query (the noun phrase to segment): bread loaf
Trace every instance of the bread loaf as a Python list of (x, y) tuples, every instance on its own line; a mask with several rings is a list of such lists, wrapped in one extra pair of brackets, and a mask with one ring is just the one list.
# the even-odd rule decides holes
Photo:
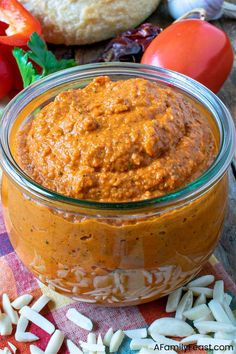
[(87, 44), (96, 42), (107, 39), (116, 35), (120, 32), (130, 29), (138, 25), (150, 15), (157, 7), (161, 0), (20, 0), (21, 3), (34, 15), (39, 19), (43, 27), (44, 38), (50, 43), (58, 44), (75, 45)]

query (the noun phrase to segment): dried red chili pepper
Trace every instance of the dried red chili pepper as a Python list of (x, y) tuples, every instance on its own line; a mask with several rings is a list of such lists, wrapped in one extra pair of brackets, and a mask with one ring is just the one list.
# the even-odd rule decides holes
[(118, 61), (125, 62), (139, 62), (145, 50), (151, 42), (162, 30), (161, 28), (155, 25), (148, 23), (146, 23), (133, 30), (129, 30), (120, 34), (109, 43), (102, 54), (97, 61), (102, 62)]

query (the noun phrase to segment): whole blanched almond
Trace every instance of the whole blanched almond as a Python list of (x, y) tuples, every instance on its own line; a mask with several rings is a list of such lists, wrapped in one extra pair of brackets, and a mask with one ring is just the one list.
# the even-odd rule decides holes
[(212, 275), (205, 275), (200, 277), (199, 277), (188, 283), (186, 287), (190, 288), (191, 287), (206, 287), (213, 283), (215, 279), (216, 278)]
[(211, 313), (211, 312), (207, 305), (205, 304), (203, 304), (198, 306), (191, 308), (193, 309), (188, 310), (183, 313), (184, 317), (185, 317), (190, 320), (195, 320), (206, 316)]
[(168, 297), (166, 307), (166, 312), (168, 313), (176, 311), (180, 300), (182, 295), (182, 288), (180, 288), (168, 295)]
[(161, 318), (154, 321), (148, 329), (149, 333), (153, 333), (158, 332), (156, 333), (169, 337), (167, 336), (174, 337), (184, 337), (189, 336), (195, 333), (194, 329), (188, 324), (185, 322), (179, 319), (166, 317), (167, 318)]

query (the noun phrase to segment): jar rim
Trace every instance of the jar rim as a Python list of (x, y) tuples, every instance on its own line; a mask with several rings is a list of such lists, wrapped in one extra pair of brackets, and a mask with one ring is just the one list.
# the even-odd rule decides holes
[[(19, 93), (7, 106), (4, 111), (0, 125), (1, 130), (0, 135), (1, 165), (5, 173), (14, 181), (24, 189), (41, 200), (73, 205), (86, 208), (112, 210), (130, 210), (154, 206), (160, 207), (192, 199), (203, 193), (216, 183), (224, 174), (232, 161), (236, 143), (234, 123), (230, 113), (224, 104), (214, 93), (198, 82), (186, 76), (170, 70), (142, 64), (113, 62), (111, 63), (100, 63), (83, 65), (61, 71), (50, 75), (42, 79), (31, 85)], [(208, 170), (198, 178), (179, 189), (160, 197), (137, 201), (119, 202), (102, 202), (90, 200), (75, 199), (52, 191), (38, 184), (25, 173), (19, 166), (14, 159), (11, 153), (9, 144), (10, 130), (14, 123), (15, 119), (22, 109), (34, 99), (48, 90), (60, 85), (87, 78), (91, 78), (102, 75), (127, 75), (131, 77), (141, 77), (158, 81), (162, 84), (179, 89), (197, 101), (210, 111), (218, 127), (221, 137), (221, 141), (218, 155)]]

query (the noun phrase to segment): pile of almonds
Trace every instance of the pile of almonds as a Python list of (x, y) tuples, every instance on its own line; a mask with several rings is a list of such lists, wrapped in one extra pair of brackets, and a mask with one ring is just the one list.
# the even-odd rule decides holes
[[(93, 321), (71, 307), (67, 312), (66, 317), (79, 327), (88, 331), (87, 342), (79, 341), (79, 346), (67, 338), (66, 342), (69, 353), (74, 354), (94, 353), (105, 354), (107, 346), (110, 353), (117, 352), (125, 336), (131, 339), (130, 350), (140, 350), (139, 354), (168, 353), (173, 354), (177, 353), (174, 349), (162, 350), (156, 350), (156, 346), (167, 346), (182, 349), (187, 345), (194, 344), (201, 346), (231, 346), (233, 350), (225, 350), (224, 354), (233, 354), (236, 341), (236, 319), (230, 307), (232, 297), (224, 291), (224, 282), (220, 280), (216, 281), (213, 275), (205, 275), (192, 281), (183, 288), (179, 288), (168, 296), (166, 307), (166, 313), (175, 313), (175, 317), (165, 317), (157, 319), (147, 328), (141, 328), (124, 331), (120, 329), (115, 332), (110, 328), (102, 339), (100, 333), (97, 338), (93, 331)], [(29, 294), (23, 295), (11, 302), (7, 294), (2, 294), (2, 305), (3, 313), (0, 312), (0, 333), (2, 337), (12, 334), (14, 325), (16, 326), (15, 339), (19, 342), (33, 342), (39, 339), (35, 334), (25, 331), (30, 321), (52, 336), (44, 352), (37, 345), (30, 344), (30, 354), (57, 354), (65, 339), (65, 335), (44, 317), (40, 313), (51, 299), (44, 294), (30, 307), (33, 296)], [(9, 354), (17, 352), (17, 348), (8, 341), (9, 348), (5, 347), (0, 353)], [(177, 340), (170, 337), (178, 337), (182, 340)], [(214, 283), (213, 289), (208, 287)]]

